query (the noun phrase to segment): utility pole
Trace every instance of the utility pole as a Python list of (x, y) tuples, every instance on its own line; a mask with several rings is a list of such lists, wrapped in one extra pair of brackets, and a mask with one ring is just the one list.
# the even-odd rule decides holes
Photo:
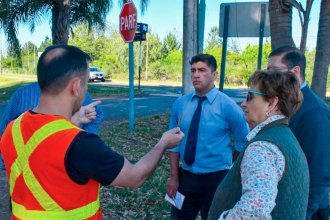
[(33, 53), (34, 61), (34, 69), (36, 66), (36, 46), (34, 43), (34, 55)]
[(30, 59), (30, 54), (29, 47), (29, 43), (25, 44), (27, 45), (27, 49), (28, 61), (27, 65), (28, 63), (28, 69), (29, 71)]
[(189, 62), (192, 57), (198, 53), (197, 31), (198, 29), (197, 15), (198, 11), (198, 0), (184, 0), (183, 3), (183, 65), (183, 78), (182, 76), (183, 85), (182, 94), (186, 94), (192, 91), (193, 89), (192, 83), (190, 75), (190, 64)]
[(2, 74), (2, 33), (0, 29), (0, 74)]
[(145, 76), (145, 80), (148, 81), (148, 55), (149, 57), (148, 52), (149, 54), (148, 45), (148, 38), (147, 36), (146, 43), (146, 69)]

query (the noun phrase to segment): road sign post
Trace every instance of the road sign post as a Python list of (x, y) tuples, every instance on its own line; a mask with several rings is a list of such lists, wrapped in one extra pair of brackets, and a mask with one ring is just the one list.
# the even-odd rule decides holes
[(148, 31), (148, 24), (142, 23), (137, 23), (137, 31), (134, 37), (134, 41), (138, 41), (140, 42), (139, 47), (140, 51), (139, 56), (139, 64), (138, 81), (138, 90), (140, 90), (140, 83), (142, 67), (142, 46), (141, 42), (146, 40), (146, 34)]
[(134, 49), (133, 42), (137, 26), (137, 11), (135, 6), (133, 2), (129, 2), (124, 4), (119, 16), (119, 25), (120, 33), (123, 39), (126, 43), (129, 43), (129, 130), (130, 132), (134, 132), (134, 78)]

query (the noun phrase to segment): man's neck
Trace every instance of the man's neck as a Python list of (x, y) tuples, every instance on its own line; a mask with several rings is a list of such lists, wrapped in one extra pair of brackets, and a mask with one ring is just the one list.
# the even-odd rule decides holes
[(213, 84), (213, 87), (212, 87), (206, 91), (197, 91), (196, 89), (196, 93), (199, 97), (203, 97), (204, 96), (212, 90), (215, 86)]
[(67, 118), (71, 118), (72, 116), (72, 109), (70, 112), (70, 104), (65, 99), (60, 96), (56, 96), (44, 94), (42, 94), (39, 101), (38, 106), (33, 109), (36, 113), (46, 114), (57, 115), (63, 116)]

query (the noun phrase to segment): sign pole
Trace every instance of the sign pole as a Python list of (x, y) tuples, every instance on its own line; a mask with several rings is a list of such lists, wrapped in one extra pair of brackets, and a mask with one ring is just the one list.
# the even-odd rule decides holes
[(223, 37), (223, 44), (221, 62), (220, 79), (219, 90), (222, 91), (223, 91), (224, 85), (225, 74), (226, 60), (227, 42), (228, 34), (229, 13), (230, 8), (228, 7), (230, 6), (225, 6), (224, 26)]
[(129, 45), (129, 130), (130, 132), (134, 132), (135, 128), (134, 127), (134, 47), (133, 42), (130, 42)]
[(138, 86), (138, 90), (140, 90), (140, 81), (141, 75), (142, 61), (142, 45), (140, 40), (139, 48), (140, 52), (139, 50), (139, 71)]
[(264, 33), (265, 17), (265, 8), (266, 8), (265, 4), (262, 4), (260, 9), (261, 13), (260, 23), (259, 36), (259, 40), (258, 57), (258, 64), (257, 69), (261, 70), (262, 61), (262, 57), (263, 41)]
[(134, 132), (134, 111), (135, 113), (134, 104), (134, 47), (133, 42), (137, 27), (137, 11), (135, 6), (133, 2), (126, 2), (123, 6), (119, 16), (119, 27), (120, 33), (126, 43), (129, 43), (129, 99), (129, 130), (130, 132)]

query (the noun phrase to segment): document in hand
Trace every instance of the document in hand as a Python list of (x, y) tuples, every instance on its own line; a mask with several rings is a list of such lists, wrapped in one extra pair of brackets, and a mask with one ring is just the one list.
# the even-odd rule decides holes
[(165, 196), (165, 200), (167, 201), (180, 210), (181, 210), (185, 196), (179, 192), (177, 190), (176, 196), (169, 196), (167, 193)]

